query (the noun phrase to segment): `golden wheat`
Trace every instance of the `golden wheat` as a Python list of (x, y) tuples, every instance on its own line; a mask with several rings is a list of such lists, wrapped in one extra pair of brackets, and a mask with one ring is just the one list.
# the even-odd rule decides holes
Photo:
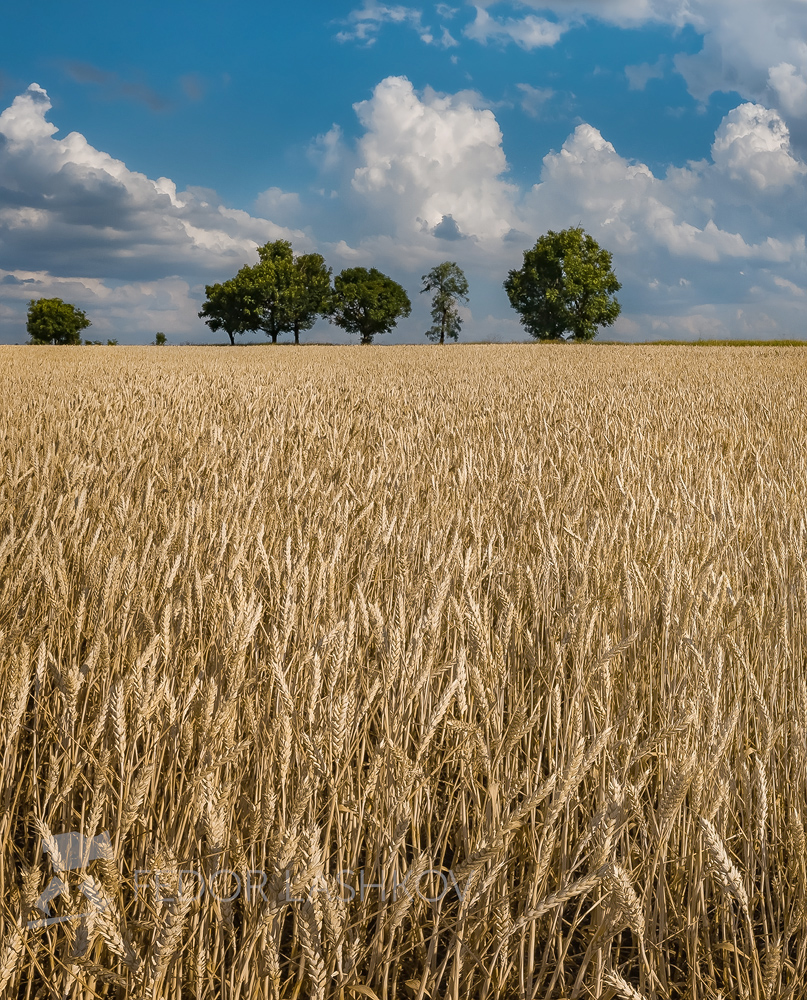
[[(286, 350), (0, 348), (0, 888), (0, 989), (8, 996), (200, 998), (529, 1000), (592, 996), (682, 1000), (807, 994), (805, 815), (807, 811), (807, 468), (807, 352), (800, 349), (510, 346)], [(83, 833), (82, 858), (60, 836)]]

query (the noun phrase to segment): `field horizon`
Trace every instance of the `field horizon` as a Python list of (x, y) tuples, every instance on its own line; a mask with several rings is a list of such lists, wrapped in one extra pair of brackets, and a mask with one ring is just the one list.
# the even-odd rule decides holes
[[(636, 347), (659, 346), (726, 347), (807, 347), (807, 339), (727, 339), (662, 340), (628, 341), (593, 340), (585, 343), (565, 342), (546, 342), (527, 340), (498, 341), (494, 340), (463, 341), (441, 345), (426, 343), (386, 343), (382, 341), (367, 345), (356, 343), (342, 344), (314, 341), (303, 341), (299, 344), (289, 341), (283, 341), (273, 344), (269, 340), (209, 343), (196, 343), (184, 341), (179, 343), (169, 342), (161, 346), (205, 348), (240, 347), (346, 347), (425, 347), (438, 349), (442, 347), (511, 346), (535, 346), (546, 347), (569, 346), (582, 347), (595, 346)], [(152, 347), (157, 345), (150, 343), (114, 345), (97, 344), (72, 346)], [(33, 345), (25, 343), (0, 344), (0, 349), (7, 347), (36, 347), (56, 345)]]

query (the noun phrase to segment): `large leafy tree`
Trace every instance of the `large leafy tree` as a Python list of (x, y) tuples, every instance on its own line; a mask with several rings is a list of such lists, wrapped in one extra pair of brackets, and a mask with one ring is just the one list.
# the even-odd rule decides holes
[(359, 333), (362, 344), (371, 344), (375, 335), (391, 332), (399, 318), (410, 316), (411, 302), (402, 286), (375, 268), (354, 267), (345, 269), (334, 279), (334, 289), (328, 318), (335, 324), (350, 333)]
[(469, 290), (467, 279), (459, 266), (454, 262), (446, 261), (432, 268), (427, 274), (422, 276), (423, 286), (420, 293), (434, 291), (431, 313), (433, 324), (425, 335), (432, 341), (444, 345), (446, 338), (457, 340), (461, 327), (461, 318), (458, 308), (459, 301), (467, 302)]
[(510, 271), (504, 285), (511, 303), (530, 335), (539, 340), (556, 340), (571, 339), (584, 342), (593, 339), (599, 326), (611, 326), (620, 312), (620, 305), (613, 296), (621, 287), (612, 269), (612, 256), (579, 226), (558, 232), (550, 231), (540, 237), (532, 249), (524, 252), (523, 268)]
[(331, 291), (331, 268), (327, 267), (323, 258), (318, 252), (298, 256), (294, 258), (290, 284), (287, 290), (287, 300), (286, 304), (295, 344), (299, 344), (300, 331), (311, 329), (319, 315), (327, 313), (329, 307)]
[(250, 287), (244, 292), (249, 311), (254, 315), (256, 323), (255, 329), (261, 329), (276, 344), (279, 336), (294, 329), (290, 306), (290, 290), (294, 284), (294, 257), (291, 243), (286, 240), (275, 240), (258, 248), (259, 262), (249, 269)]
[(82, 310), (60, 298), (41, 298), (29, 302), (27, 317), (27, 331), (30, 337), (30, 343), (37, 345), (53, 344), (60, 345), (81, 345), (81, 331), (92, 325)]
[(295, 343), (299, 344), (300, 332), (313, 326), (317, 316), (327, 312), (330, 299), (330, 271), (321, 255), (315, 253), (295, 256), (288, 240), (269, 241), (258, 249), (259, 262), (242, 267), (233, 279), (206, 287), (207, 298), (199, 315), (212, 330), (224, 329), (233, 345), (236, 334), (262, 330), (275, 344), (282, 333), (294, 332)]
[(249, 282), (246, 273), (250, 268), (242, 268), (235, 277), (219, 284), (205, 286), (206, 300), (199, 314), (212, 331), (224, 330), (227, 334), (231, 344), (235, 344), (234, 336), (257, 328), (252, 325), (256, 315), (248, 309), (248, 299), (246, 294)]

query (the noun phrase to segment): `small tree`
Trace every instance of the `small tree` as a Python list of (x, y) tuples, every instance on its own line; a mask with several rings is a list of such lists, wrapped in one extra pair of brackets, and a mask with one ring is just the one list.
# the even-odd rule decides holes
[(155, 346), (164, 346), (167, 340), (166, 335), (162, 332), (157, 332), (155, 338)]
[(391, 332), (399, 318), (410, 316), (411, 303), (403, 287), (375, 268), (354, 267), (345, 269), (334, 279), (334, 291), (329, 313), (330, 321), (350, 333), (359, 333), (362, 344), (372, 344), (374, 335)]
[(434, 290), (431, 313), (433, 324), (425, 335), (432, 341), (443, 345), (447, 337), (457, 341), (462, 322), (458, 308), (458, 301), (467, 302), (469, 289), (467, 280), (462, 270), (456, 263), (447, 261), (438, 265), (422, 277), (423, 285), (420, 294)]
[(532, 249), (524, 252), (522, 269), (510, 271), (504, 285), (512, 306), (520, 315), (521, 322), (533, 338), (540, 340), (563, 340), (568, 332), (575, 341), (593, 340), (599, 326), (612, 325), (622, 309), (613, 296), (621, 287), (612, 270), (612, 256), (579, 226), (558, 233), (551, 231), (540, 237)]
[(81, 345), (81, 331), (89, 327), (91, 323), (82, 310), (58, 298), (42, 298), (29, 301), (27, 319), (27, 331), (30, 336), (30, 344), (39, 345), (51, 344), (64, 345)]

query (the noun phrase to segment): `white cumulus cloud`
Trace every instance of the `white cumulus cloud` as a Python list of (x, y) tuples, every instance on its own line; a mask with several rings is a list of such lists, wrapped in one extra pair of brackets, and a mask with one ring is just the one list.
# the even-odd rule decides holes
[(524, 198), (522, 228), (533, 233), (580, 223), (614, 254), (615, 268), (624, 286), (622, 298), (629, 314), (642, 315), (645, 326), (669, 334), (693, 335), (720, 328), (726, 337), (760, 324), (755, 335), (804, 335), (804, 306), (794, 297), (784, 301), (781, 288), (803, 286), (807, 277), (805, 164), (792, 156), (786, 127), (777, 112), (748, 103), (728, 113), (716, 133), (712, 159), (669, 170), (665, 177), (657, 177), (645, 164), (628, 161), (592, 125), (580, 125), (559, 150), (544, 157), (540, 180)]
[(61, 139), (54, 138), (58, 128), (45, 118), (52, 105), (45, 91), (34, 83), (0, 115), (0, 174), (4, 179), (0, 198), (0, 265), (87, 273), (114, 278), (163, 276), (169, 268), (171, 273), (201, 275), (246, 261), (257, 243), (280, 237), (303, 237), (302, 233), (224, 206), (213, 191), (197, 188), (178, 192), (170, 178), (151, 179), (89, 144), (84, 136), (74, 131)]
[[(113, 302), (123, 302), (123, 330), (138, 333), (140, 320), (133, 318), (131, 303), (142, 303), (141, 318), (162, 307), (169, 311), (160, 329), (189, 331), (193, 316), (197, 330), (201, 324), (190, 309), (189, 289), (225, 278), (254, 257), (255, 246), (273, 238), (290, 238), (303, 248), (308, 241), (303, 233), (223, 205), (215, 192), (195, 187), (180, 192), (169, 178), (150, 179), (92, 145), (77, 131), (56, 139), (58, 128), (46, 118), (52, 104), (43, 88), (34, 83), (0, 114), (0, 264), (4, 277), (4, 299), (58, 294), (63, 282), (77, 282), (108, 317), (113, 312)], [(275, 191), (263, 197), (266, 209), (282, 203)], [(19, 306), (15, 305), (11, 312), (19, 318)]]
[(778, 113), (757, 104), (746, 103), (732, 110), (724, 119), (716, 133), (711, 153), (715, 164), (736, 180), (745, 179), (759, 190), (774, 186), (791, 185), (807, 173), (807, 167), (792, 155), (788, 128)]
[[(204, 329), (196, 316), (206, 283), (222, 280), (254, 257), (255, 244), (279, 237), (292, 239), (297, 250), (319, 248), (334, 269), (357, 264), (382, 268), (404, 284), (413, 300), (413, 317), (401, 327), (401, 336), (417, 336), (428, 320), (427, 298), (417, 296), (422, 273), (441, 259), (455, 259), (469, 276), (472, 291), (466, 336), (480, 338), (517, 330), (500, 282), (542, 232), (580, 224), (613, 253), (624, 313), (612, 333), (618, 337), (804, 335), (807, 276), (807, 167), (780, 112), (759, 102), (745, 102), (727, 114), (716, 131), (710, 157), (656, 175), (646, 164), (626, 159), (593, 124), (583, 123), (535, 168), (535, 183), (526, 189), (510, 182), (499, 122), (489, 102), (471, 90), (445, 95), (395, 75), (380, 81), (369, 98), (354, 106), (364, 132), (354, 145), (336, 125), (314, 145), (322, 162), (335, 149), (328, 175), (332, 197), (292, 194), (269, 184), (256, 200), (256, 211), (291, 225), (315, 219), (310, 235), (223, 205), (214, 192), (195, 187), (180, 192), (169, 178), (150, 179), (96, 148), (76, 132), (58, 140), (47, 94), (35, 84), (0, 115), (0, 329), (3, 339), (23, 339), (27, 299), (55, 294), (89, 310), (93, 339), (151, 340), (157, 328), (177, 339), (201, 339)], [(544, 95), (521, 87), (525, 99), (541, 104)]]
[[(392, 77), (379, 83), (371, 99), (355, 106), (365, 131), (357, 146), (351, 191), (357, 206), (366, 210), (360, 230), (349, 246), (332, 247), (338, 263), (374, 263), (397, 274), (411, 290), (429, 262), (446, 257), (457, 260), (472, 278), (472, 315), (509, 316), (501, 281), (541, 232), (581, 224), (612, 252), (621, 282), (624, 313), (613, 333), (618, 337), (803, 335), (804, 299), (785, 290), (807, 283), (805, 164), (791, 148), (787, 126), (777, 111), (747, 102), (730, 112), (717, 130), (711, 157), (657, 176), (646, 164), (626, 159), (592, 124), (580, 124), (559, 150), (544, 157), (534, 185), (526, 191), (509, 182), (501, 132), (493, 112), (478, 95), (417, 92), (406, 78)], [(494, 336), (486, 320), (472, 320), (468, 336)]]
[[(521, 0), (520, 6), (537, 10), (539, 14), (528, 13), (514, 18), (497, 18), (494, 12), (503, 0), (474, 0), (475, 19), (465, 33), (483, 42), (492, 37), (525, 45), (525, 40), (534, 37), (534, 44), (553, 44), (551, 30), (535, 32), (538, 23), (554, 24), (545, 20), (547, 13), (559, 17), (564, 30), (589, 18), (626, 27), (639, 27), (647, 23), (666, 24), (679, 28), (690, 25), (703, 36), (703, 49), (695, 54), (678, 54), (674, 66), (683, 75), (692, 96), (704, 102), (714, 91), (737, 91), (743, 98), (777, 108), (794, 122), (807, 123), (807, 3), (803, 0), (632, 0)], [(807, 127), (800, 130), (801, 139), (807, 144)], [(642, 75), (634, 75), (638, 84)], [(638, 74), (641, 67), (632, 67)]]
[(354, 107), (366, 131), (359, 144), (360, 163), (352, 179), (353, 189), (366, 197), (393, 232), (402, 236), (432, 229), (450, 215), (462, 233), (484, 239), (501, 237), (511, 228), (514, 187), (501, 178), (507, 169), (500, 128), (492, 110), (474, 107), (467, 95), (442, 95), (428, 89), (418, 95), (409, 80), (403, 77), (389, 77), (376, 86), (372, 98)]
[(777, 95), (780, 105), (788, 115), (804, 117), (807, 113), (807, 66), (807, 44), (802, 44), (800, 48), (802, 57), (800, 69), (788, 62), (783, 62), (770, 68), (768, 75), (768, 81), (770, 89)]

